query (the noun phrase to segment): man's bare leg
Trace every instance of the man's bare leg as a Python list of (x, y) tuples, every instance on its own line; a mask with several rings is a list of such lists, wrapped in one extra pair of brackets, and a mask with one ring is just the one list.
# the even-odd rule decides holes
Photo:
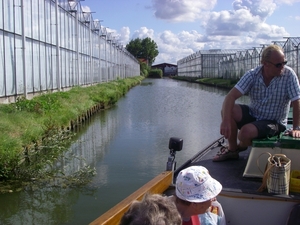
[(232, 115), (231, 126), (231, 134), (229, 138), (228, 139), (228, 150), (232, 151), (236, 151), (238, 147), (237, 140), (238, 134), (238, 130), (237, 125), (236, 123), (240, 121), (242, 118), (242, 111), (240, 106), (236, 104), (233, 109)]
[(239, 145), (241, 148), (245, 148), (251, 145), (252, 145), (252, 140), (258, 136), (258, 132), (257, 127), (250, 123), (243, 126), (238, 134), (238, 138), (240, 142)]

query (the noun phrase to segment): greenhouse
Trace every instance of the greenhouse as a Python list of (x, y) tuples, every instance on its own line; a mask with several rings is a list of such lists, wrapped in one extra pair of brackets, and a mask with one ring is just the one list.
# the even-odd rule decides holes
[[(261, 52), (266, 45), (262, 45), (251, 49), (220, 50), (222, 49), (208, 50), (202, 50), (192, 54), (182, 59), (177, 62), (178, 70), (178, 76), (196, 77), (203, 78), (215, 78), (238, 79), (247, 71), (259, 65), (260, 65)], [(299, 52), (300, 37), (289, 37), (284, 41), (275, 41), (272, 43), (282, 47), (284, 51), (285, 56), (288, 62), (287, 65), (294, 69), (299, 78), (299, 73), (300, 69), (299, 60), (300, 59)]]
[(79, 0), (0, 0), (0, 102), (12, 102), (20, 95), (27, 97), (38, 93), (50, 91), (58, 91), (70, 88), (76, 86), (84, 86), (132, 76), (136, 76), (140, 74), (139, 62), (133, 57), (105, 27), (101, 26), (100, 20), (94, 20), (92, 16), (92, 12), (84, 12)]

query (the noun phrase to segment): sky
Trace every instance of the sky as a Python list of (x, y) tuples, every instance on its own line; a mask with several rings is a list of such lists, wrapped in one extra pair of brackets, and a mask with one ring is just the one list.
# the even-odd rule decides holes
[(164, 63), (177, 64), (177, 61), (200, 50), (217, 49), (250, 49), (254, 47), (258, 47), (262, 44), (270, 44), (274, 41), (285, 41), (287, 37), (300, 37), (300, 0), (83, 0), (79, 1), (83, 11), (92, 12), (92, 19), (100, 21), (102, 27), (106, 27), (107, 31), (112, 33), (121, 45), (125, 46), (132, 40), (138, 38), (144, 39), (148, 37), (155, 41), (158, 47), (159, 54), (155, 59), (153, 65)]

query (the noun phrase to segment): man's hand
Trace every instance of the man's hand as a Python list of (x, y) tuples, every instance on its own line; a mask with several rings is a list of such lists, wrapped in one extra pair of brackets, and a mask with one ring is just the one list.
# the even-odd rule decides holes
[(300, 130), (290, 130), (289, 133), (289, 135), (295, 138), (300, 138)]
[(220, 126), (220, 133), (222, 136), (223, 134), (225, 138), (228, 139), (230, 137), (231, 133), (231, 125), (230, 121), (222, 121), (221, 125)]

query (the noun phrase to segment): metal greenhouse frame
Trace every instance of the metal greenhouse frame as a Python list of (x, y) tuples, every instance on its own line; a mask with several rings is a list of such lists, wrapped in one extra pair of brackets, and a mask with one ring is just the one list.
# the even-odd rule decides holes
[[(206, 50), (201, 50), (186, 57), (181, 59), (177, 62), (178, 70), (178, 76), (183, 76), (205, 78), (215, 78), (238, 79), (246, 72), (252, 68), (260, 65), (261, 56), (262, 50), (268, 45), (263, 43), (263, 45), (249, 49), (229, 50), (231, 49), (225, 50), (218, 49)], [(282, 47), (284, 51), (288, 63), (287, 65), (294, 69), (299, 78), (299, 72), (300, 68), (299, 61), (300, 57), (299, 52), (300, 37), (287, 37), (285, 41), (274, 41), (273, 43)]]
[(105, 27), (101, 26), (100, 20), (94, 20), (92, 16), (93, 12), (87, 12), (83, 10), (79, 0), (0, 0), (0, 101), (5, 103), (14, 102), (18, 96), (30, 97), (42, 92), (66, 90), (75, 86), (86, 86), (117, 79), (140, 75), (140, 66), (138, 60), (133, 56), (123, 47), (112, 33), (108, 33)]

